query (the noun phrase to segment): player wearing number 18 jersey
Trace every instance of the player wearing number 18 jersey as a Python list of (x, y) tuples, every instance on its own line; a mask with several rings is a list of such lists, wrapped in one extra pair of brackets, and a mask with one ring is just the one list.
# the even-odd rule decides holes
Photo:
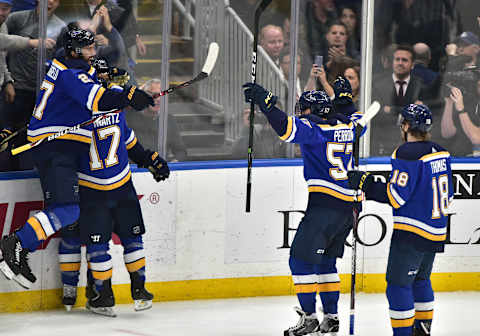
[(386, 274), (387, 282), (387, 296), (389, 303), (391, 324), (395, 336), (429, 335), (433, 314), (434, 293), (431, 286), (430, 277), (436, 252), (443, 252), (447, 229), (446, 230), (450, 204), (453, 198), (453, 190), (451, 174), (450, 155), (445, 149), (428, 140), (432, 121), (431, 113), (427, 106), (412, 104), (405, 107), (402, 111), (403, 122), (401, 128), (405, 143), (395, 150), (391, 159), (392, 169), (388, 183), (373, 181), (373, 177), (367, 172), (354, 171), (349, 173), (349, 178), (352, 188), (359, 188), (365, 192), (366, 198), (391, 205), (393, 209), (393, 230)]
[[(285, 141), (300, 144), (304, 165), (304, 177), (308, 186), (309, 196), (306, 212), (298, 227), (291, 247), (289, 263), (296, 292), (301, 308), (295, 308), (301, 319), (296, 326), (285, 330), (284, 335), (295, 336), (335, 332), (339, 331), (338, 308), (340, 281), (336, 266), (336, 259), (343, 256), (345, 240), (353, 226), (353, 207), (356, 191), (349, 187), (347, 173), (352, 165), (352, 152), (355, 135), (354, 119), (359, 118), (359, 113), (351, 116), (335, 113), (328, 95), (322, 91), (307, 91), (301, 95), (298, 106), (302, 115), (299, 117), (289, 116), (275, 107), (276, 97), (257, 84), (246, 83), (244, 87), (247, 102), (252, 101), (258, 105), (280, 138)], [(316, 315), (316, 295), (318, 291), (322, 302), (324, 318), (321, 324)]]

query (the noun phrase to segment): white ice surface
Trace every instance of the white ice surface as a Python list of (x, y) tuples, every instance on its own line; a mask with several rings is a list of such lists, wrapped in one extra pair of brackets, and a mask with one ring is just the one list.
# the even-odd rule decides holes
[[(31, 336), (92, 336), (96, 335), (107, 336), (217, 336), (236, 336), (283, 335), (283, 330), (297, 323), (297, 316), (292, 307), (299, 304), (294, 296), (232, 299), (185, 301), (154, 303), (153, 308), (143, 312), (133, 312), (133, 305), (119, 305), (115, 307), (118, 317), (112, 318), (95, 315), (82, 308), (75, 308), (70, 313), (60, 310), (30, 313), (0, 314), (0, 335)], [(452, 293), (436, 293), (435, 309), (432, 335), (437, 336), (445, 335), (476, 336), (480, 335), (480, 292), (454, 292)], [(392, 335), (389, 322), (387, 300), (383, 294), (370, 294), (358, 293), (356, 304), (356, 335), (364, 336)], [(340, 335), (348, 335), (349, 295), (341, 295), (339, 306), (341, 323)]]

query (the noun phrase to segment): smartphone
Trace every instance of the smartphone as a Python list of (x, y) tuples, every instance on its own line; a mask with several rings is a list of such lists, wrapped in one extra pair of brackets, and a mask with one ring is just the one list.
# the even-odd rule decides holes
[(323, 65), (323, 56), (321, 55), (316, 55), (314, 58), (314, 65), (315, 63), (318, 67), (322, 67)]

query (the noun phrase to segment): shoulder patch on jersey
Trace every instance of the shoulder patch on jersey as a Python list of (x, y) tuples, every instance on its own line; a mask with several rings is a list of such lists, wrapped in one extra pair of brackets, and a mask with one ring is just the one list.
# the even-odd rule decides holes
[(52, 64), (49, 69), (47, 75), (48, 76), (54, 80), (56, 80), (60, 71), (55, 64), (52, 63)]

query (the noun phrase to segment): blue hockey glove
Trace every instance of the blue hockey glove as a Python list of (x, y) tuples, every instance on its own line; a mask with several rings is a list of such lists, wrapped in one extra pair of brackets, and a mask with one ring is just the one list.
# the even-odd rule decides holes
[(349, 171), (348, 173), (348, 177), (350, 188), (354, 189), (355, 190), (359, 190), (365, 191), (368, 187), (373, 181), (373, 177), (369, 172), (359, 171)]
[(275, 105), (277, 100), (277, 96), (275, 96), (270, 92), (265, 89), (261, 86), (257, 84), (251, 83), (247, 83), (242, 86), (243, 89), (244, 87), (245, 102), (253, 102), (259, 106), (263, 113), (268, 113)]
[(153, 176), (156, 181), (159, 182), (164, 180), (168, 178), (170, 173), (170, 170), (167, 163), (164, 159), (159, 156), (158, 152), (153, 152), (149, 150), (145, 150), (146, 158), (143, 166), (149, 169)]

